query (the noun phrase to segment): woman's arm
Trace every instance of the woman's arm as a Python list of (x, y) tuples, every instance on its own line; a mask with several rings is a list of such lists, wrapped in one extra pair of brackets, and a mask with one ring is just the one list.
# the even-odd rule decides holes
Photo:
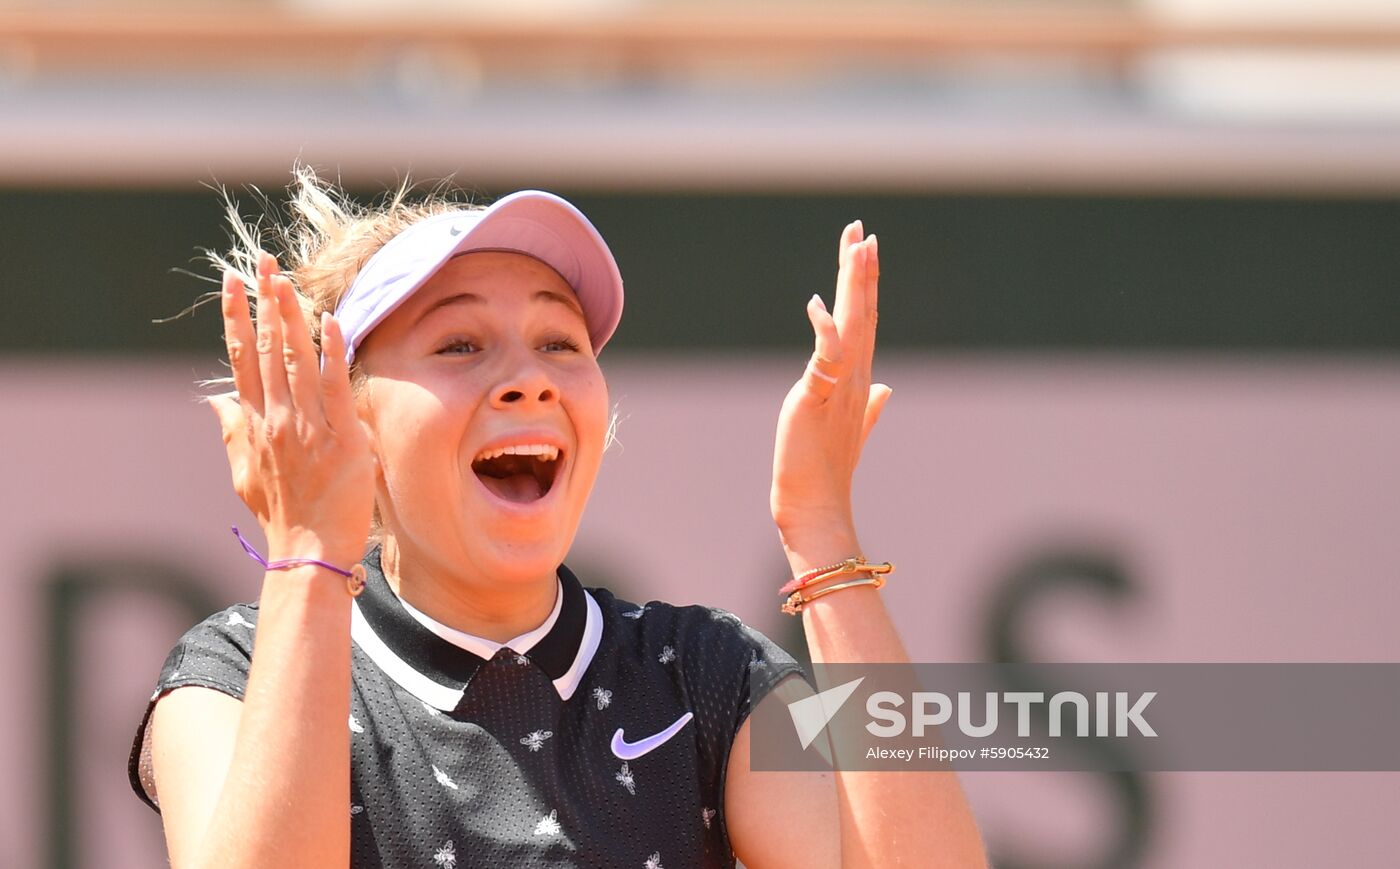
[[(954, 771), (907, 772), (838, 771), (835, 777), (841, 839), (841, 867), (912, 865), (923, 867), (984, 867), (988, 864), (980, 834)], [(909, 660), (880, 592), (870, 587), (858, 587), (826, 595), (802, 607), (805, 633), (814, 664), (833, 663), (901, 664)], [(835, 562), (862, 551), (852, 535), (844, 544), (839, 534), (808, 545), (787, 544), (794, 574)]]
[[(744, 865), (753, 869), (841, 869), (840, 817), (834, 775), (829, 772), (751, 770), (750, 763), (752, 716), (743, 723), (730, 750), (724, 791), (726, 825), (731, 845)], [(802, 678), (794, 674), (781, 681), (760, 703), (792, 703), (814, 693)]]
[[(261, 593), (255, 647), (243, 702), (204, 689), (181, 688), (157, 702), (151, 734), (155, 780), (173, 866), (177, 869), (216, 867), (347, 867), (349, 860), (349, 797), (350, 597), (343, 579), (319, 566), (267, 571)], [(239, 397), (210, 400), (220, 420), (236, 491), (257, 517), (267, 535), (270, 559), (307, 558), (347, 566), (360, 560), (372, 509), (373, 461), (351, 397), (342, 335), (332, 318), (323, 318), (324, 371), (290, 285), (270, 255), (261, 255), (257, 270), (258, 317), (255, 331), (241, 277), (231, 273), (224, 276), (222, 298), (229, 357)]]
[(244, 702), (207, 688), (189, 687), (174, 690), (156, 704), (151, 727), (152, 762), (171, 864), (174, 869), (205, 869), (209, 867), (346, 867), (349, 862), (349, 597), (340, 578), (316, 567), (268, 572), (260, 600), (256, 645)]
[[(874, 236), (865, 239), (857, 221), (846, 228), (841, 238), (835, 306), (830, 313), (815, 295), (806, 308), (815, 333), (815, 349), (805, 373), (788, 394), (779, 417), (770, 505), (794, 575), (864, 553), (857, 539), (851, 505), (851, 481), (864, 444), (892, 391), (871, 381), (878, 303), (879, 250)], [(819, 836), (823, 824), (839, 830), (840, 866), (981, 867), (987, 865), (980, 835), (954, 772), (882, 772), (841, 770), (825, 778), (813, 773), (755, 773), (749, 770), (747, 752), (730, 762), (730, 783), (746, 791), (735, 798), (745, 816), (732, 821), (757, 844), (763, 830), (795, 826)], [(826, 595), (802, 608), (805, 632), (814, 663), (908, 663), (908, 657), (878, 590), (858, 586)], [(796, 865), (781, 849), (755, 844), (757, 851), (742, 858), (755, 869)], [(805, 775), (805, 792), (793, 797), (789, 779)]]
[[(729, 835), (737, 855), (749, 869), (814, 869), (901, 865), (924, 867), (985, 867), (987, 863), (981, 838), (954, 772), (861, 772), (755, 771), (750, 768), (751, 717), (740, 729), (728, 762), (725, 802)], [(814, 663), (901, 663), (908, 659), (878, 592), (863, 587), (828, 595), (803, 608), (804, 627)], [(800, 679), (791, 676), (761, 702), (788, 704), (812, 695), (812, 689)], [(812, 567), (835, 562), (834, 558), (813, 560)]]

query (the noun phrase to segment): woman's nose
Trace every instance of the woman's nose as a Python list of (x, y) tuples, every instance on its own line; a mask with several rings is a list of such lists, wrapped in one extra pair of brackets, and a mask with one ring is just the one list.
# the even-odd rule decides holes
[(558, 389), (546, 369), (527, 353), (517, 354), (509, 361), (507, 369), (492, 390), (491, 402), (494, 407), (503, 408), (508, 406), (535, 403), (551, 403), (558, 400)]

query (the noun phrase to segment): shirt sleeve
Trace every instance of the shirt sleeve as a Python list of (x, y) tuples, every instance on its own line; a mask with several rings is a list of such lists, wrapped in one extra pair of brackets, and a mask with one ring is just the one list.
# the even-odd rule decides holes
[(807, 679), (800, 663), (778, 644), (728, 611), (706, 607), (687, 607), (679, 637), (692, 702), (700, 732), (703, 763), (711, 769), (718, 796), (717, 814), (721, 829), (726, 829), (723, 796), (732, 746), (740, 730), (755, 706), (784, 679), (793, 675)]
[(240, 604), (219, 612), (187, 631), (180, 639), (165, 660), (135, 735), (128, 763), (129, 780), (134, 792), (149, 806), (159, 812), (159, 800), (154, 781), (149, 740), (149, 726), (153, 710), (161, 697), (175, 689), (188, 686), (197, 686), (214, 689), (240, 700), (244, 695), (252, 654), (254, 633), (258, 615), (257, 605)]
[(738, 664), (742, 666), (740, 679), (742, 687), (731, 730), (731, 743), (755, 706), (785, 678), (795, 674), (810, 682), (800, 663), (784, 649), (764, 634), (731, 616), (736, 624), (736, 643), (740, 651)]

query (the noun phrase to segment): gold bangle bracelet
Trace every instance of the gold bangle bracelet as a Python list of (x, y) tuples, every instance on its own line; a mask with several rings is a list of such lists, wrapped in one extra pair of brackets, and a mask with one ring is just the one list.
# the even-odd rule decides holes
[(782, 606), (782, 612), (791, 615), (799, 614), (805, 605), (827, 594), (844, 589), (860, 586), (874, 586), (877, 590), (883, 587), (886, 581), (883, 575), (872, 575), (864, 578), (837, 583), (823, 587), (813, 592), (808, 597), (803, 597), (801, 591), (793, 592)]
[(895, 567), (891, 562), (877, 563), (869, 563), (861, 556), (853, 556), (842, 561), (810, 570), (798, 576), (780, 588), (779, 594), (786, 595), (829, 580), (865, 574), (873, 575), (892, 573)]

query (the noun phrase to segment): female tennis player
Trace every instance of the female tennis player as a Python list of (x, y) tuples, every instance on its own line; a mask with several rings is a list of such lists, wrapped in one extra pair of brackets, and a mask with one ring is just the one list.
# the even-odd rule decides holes
[[(954, 773), (762, 772), (750, 770), (750, 710), (760, 698), (789, 702), (812, 693), (793, 658), (732, 614), (709, 607), (627, 602), (579, 579), (564, 565), (610, 436), (609, 394), (597, 358), (622, 314), (622, 278), (602, 237), (575, 207), (553, 195), (526, 190), (479, 209), (438, 196), (411, 203), (403, 190), (376, 208), (359, 207), (300, 169), (281, 264), (244, 228), (242, 250), (225, 259), (221, 298), (234, 393), (213, 398), (237, 491), (263, 527), (267, 556), (244, 544), (266, 570), (258, 603), (227, 608), (189, 631), (168, 657), (132, 750), (132, 785), (162, 816), (172, 867), (647, 867), (733, 866), (736, 856), (752, 869), (910, 865), (961, 867), (986, 865), (979, 835)], [(902, 662), (908, 660), (879, 593), (885, 566), (863, 561), (851, 509), (851, 474), (891, 390), (871, 381), (879, 276), (877, 241), (855, 221), (841, 233), (835, 303), (830, 312), (816, 295), (806, 304), (816, 350), (783, 403), (777, 431), (770, 507), (793, 571), (785, 608), (800, 615), (815, 662)]]

